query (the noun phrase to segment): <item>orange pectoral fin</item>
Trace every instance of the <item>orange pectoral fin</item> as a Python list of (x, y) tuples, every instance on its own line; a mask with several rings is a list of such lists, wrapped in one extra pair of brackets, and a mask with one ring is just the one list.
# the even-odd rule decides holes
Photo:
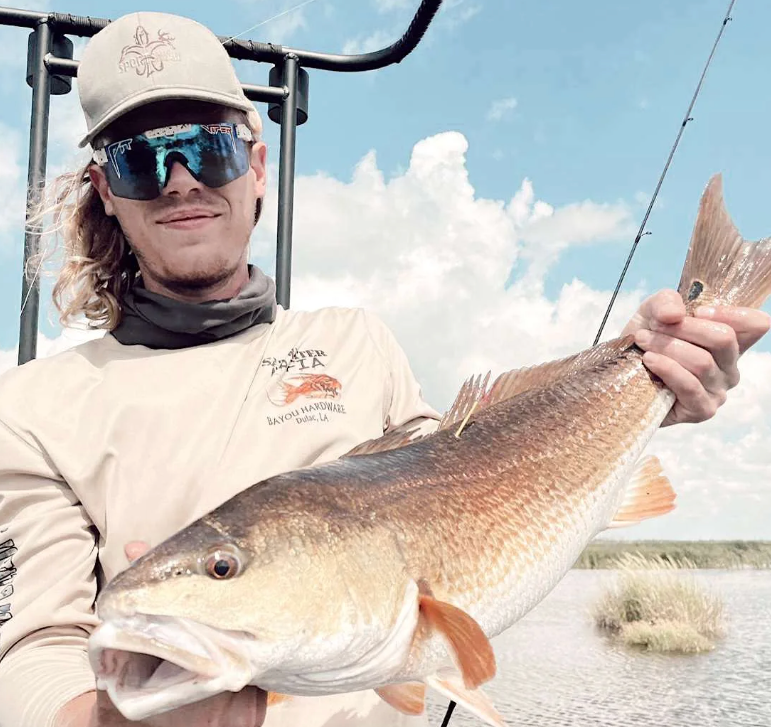
[(405, 714), (412, 715), (419, 715), (423, 713), (425, 705), (426, 684), (419, 682), (407, 682), (409, 683), (393, 684), (375, 689), (375, 691), (384, 701), (397, 710)]
[(464, 681), (466, 688), (474, 690), (481, 684), (493, 678), (496, 672), (495, 656), (491, 644), (479, 625), (473, 618), (460, 609), (448, 603), (437, 600), (430, 595), (420, 594), (419, 599), (420, 616), (434, 629), (442, 634), (449, 643)]

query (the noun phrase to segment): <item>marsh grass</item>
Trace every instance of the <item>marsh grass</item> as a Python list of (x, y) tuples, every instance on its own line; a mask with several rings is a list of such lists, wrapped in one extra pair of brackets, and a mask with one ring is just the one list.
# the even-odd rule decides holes
[(597, 539), (589, 543), (573, 567), (581, 569), (596, 569), (615, 568), (618, 558), (628, 553), (637, 553), (651, 557), (659, 557), (700, 569), (771, 569), (771, 541), (614, 541)]
[(647, 557), (640, 554), (624, 554), (615, 562), (618, 573), (616, 581), (603, 595), (594, 608), (593, 617), (596, 625), (627, 646), (640, 647), (648, 651), (684, 653), (698, 653), (711, 650), (724, 633), (722, 604), (719, 598), (708, 592), (684, 571), (694, 567), (692, 563), (675, 561), (658, 557)]

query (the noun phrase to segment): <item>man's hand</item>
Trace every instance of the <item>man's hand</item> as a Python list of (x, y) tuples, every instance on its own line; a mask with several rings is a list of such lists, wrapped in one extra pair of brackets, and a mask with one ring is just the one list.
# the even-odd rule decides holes
[(699, 422), (711, 418), (726, 400), (728, 391), (739, 383), (738, 357), (758, 341), (771, 328), (771, 317), (762, 311), (750, 308), (697, 308), (694, 317), (686, 316), (685, 306), (679, 294), (673, 290), (663, 290), (645, 300), (623, 331), (622, 335), (634, 333), (637, 345), (644, 350), (643, 362), (650, 371), (660, 377), (664, 383), (676, 396), (676, 402), (661, 426), (687, 422)]
[[(226, 692), (176, 709), (140, 722), (127, 720), (116, 708), (105, 691), (98, 690), (81, 695), (67, 704), (57, 716), (57, 727), (262, 727), (265, 718), (267, 694), (263, 690), (250, 686), (236, 693)], [(132, 541), (123, 548), (129, 561), (137, 559), (149, 549), (148, 544), (141, 541)]]

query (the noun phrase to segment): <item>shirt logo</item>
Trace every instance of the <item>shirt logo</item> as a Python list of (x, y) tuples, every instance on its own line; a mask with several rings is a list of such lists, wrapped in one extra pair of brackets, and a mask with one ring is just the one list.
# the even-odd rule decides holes
[(121, 74), (133, 68), (139, 76), (149, 76), (164, 69), (164, 61), (180, 61), (181, 59), (172, 42), (174, 38), (168, 33), (164, 31), (158, 31), (156, 40), (150, 40), (150, 36), (144, 27), (140, 25), (136, 30), (133, 45), (128, 45), (123, 48), (118, 66)]
[(300, 398), (313, 399), (339, 399), (342, 391), (342, 384), (335, 378), (327, 374), (301, 374), (279, 381), (277, 389), (269, 397), (270, 401), (277, 406), (290, 405)]

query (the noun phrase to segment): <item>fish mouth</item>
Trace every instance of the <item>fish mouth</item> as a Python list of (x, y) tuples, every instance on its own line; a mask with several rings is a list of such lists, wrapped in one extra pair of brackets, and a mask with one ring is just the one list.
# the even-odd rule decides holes
[(240, 691), (254, 678), (249, 646), (255, 638), (243, 632), (222, 631), (188, 619), (139, 614), (107, 619), (94, 631), (89, 640), (89, 659), (96, 678), (97, 689), (106, 690), (118, 710), (128, 720), (141, 720), (206, 698), (225, 691)]

